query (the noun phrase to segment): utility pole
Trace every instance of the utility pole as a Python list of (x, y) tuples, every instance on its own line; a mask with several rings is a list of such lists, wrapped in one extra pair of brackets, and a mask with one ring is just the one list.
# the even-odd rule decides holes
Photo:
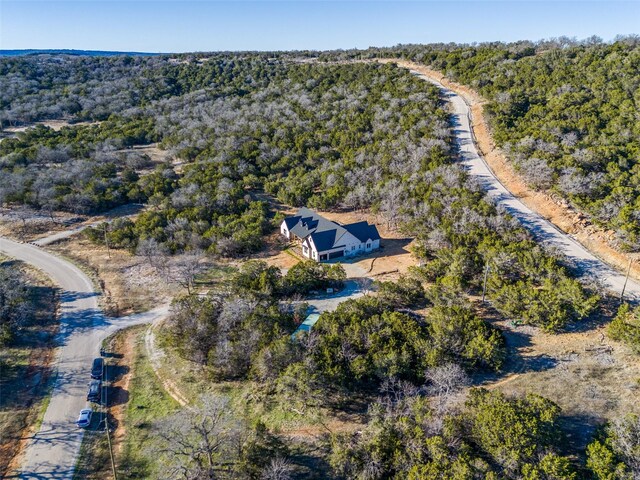
[(620, 303), (624, 302), (623, 301), (624, 295), (629, 277), (632, 264), (632, 259), (630, 259), (625, 280), (620, 297)]
[(483, 303), (485, 303), (486, 291), (488, 275), (490, 267), (488, 262), (487, 261), (485, 268), (483, 284), (482, 304)]
[(108, 239), (108, 223), (106, 222), (103, 223), (104, 241), (107, 249), (108, 255), (109, 260), (110, 258), (110, 251)]
[(108, 367), (105, 361), (103, 373), (103, 380), (106, 385), (103, 387), (104, 393), (104, 403), (102, 409), (105, 415), (105, 432), (107, 437), (111, 463), (113, 479), (117, 480), (117, 473), (114, 455), (113, 452), (113, 447), (110, 436), (111, 432), (110, 431), (109, 419), (108, 390), (111, 387), (107, 384), (109, 383), (108, 374)]

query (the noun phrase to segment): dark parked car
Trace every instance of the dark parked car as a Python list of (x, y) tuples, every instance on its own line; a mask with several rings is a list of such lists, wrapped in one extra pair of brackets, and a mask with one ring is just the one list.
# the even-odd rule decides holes
[(99, 403), (101, 399), (101, 380), (92, 380), (89, 384), (89, 388), (87, 396), (87, 400), (93, 402)]
[(91, 373), (91, 378), (96, 379), (102, 379), (104, 367), (104, 360), (101, 358), (98, 358), (94, 359), (92, 368)]

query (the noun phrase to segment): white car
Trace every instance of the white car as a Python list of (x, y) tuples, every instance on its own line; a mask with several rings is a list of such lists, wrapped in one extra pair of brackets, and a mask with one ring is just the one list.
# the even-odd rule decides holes
[(91, 409), (82, 409), (76, 422), (77, 426), (82, 428), (86, 428), (90, 425), (91, 421), (92, 411)]

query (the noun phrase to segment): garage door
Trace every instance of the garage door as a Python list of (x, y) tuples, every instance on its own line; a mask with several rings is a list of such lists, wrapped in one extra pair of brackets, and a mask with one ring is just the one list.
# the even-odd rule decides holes
[(340, 257), (344, 256), (344, 250), (340, 250), (342, 251), (338, 251), (329, 253), (329, 259), (339, 258)]

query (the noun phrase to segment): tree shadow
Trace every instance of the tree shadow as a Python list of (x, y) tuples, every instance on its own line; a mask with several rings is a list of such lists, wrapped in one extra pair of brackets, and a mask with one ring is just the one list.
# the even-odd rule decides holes
[(74, 467), (68, 468), (63, 467), (48, 461), (43, 461), (40, 465), (40, 473), (24, 472), (13, 473), (2, 478), (9, 479), (34, 480), (60, 480), (73, 478), (74, 471)]
[(301, 440), (294, 445), (288, 458), (295, 470), (291, 473), (291, 479), (298, 480), (322, 479), (331, 478), (332, 469), (327, 460), (327, 442), (321, 442), (321, 445), (317, 445), (317, 440), (313, 442)]
[(105, 369), (105, 379), (110, 381), (115, 382), (119, 380), (131, 370), (127, 365), (113, 364), (106, 364)]
[(559, 362), (556, 358), (545, 354), (533, 355), (526, 355), (532, 345), (532, 333), (521, 327), (505, 325), (505, 318), (490, 304), (479, 305), (479, 315), (491, 324), (501, 332), (505, 342), (505, 362), (499, 372), (491, 372), (475, 374), (472, 379), (473, 385), (478, 386), (494, 383), (511, 375), (532, 372), (542, 372), (555, 368)]
[(380, 254), (376, 255), (369, 255), (373, 257), (399, 255), (403, 254), (410, 253), (406, 248), (413, 240), (413, 238), (407, 237), (405, 238), (381, 238), (380, 243), (381, 245), (379, 250)]
[(573, 322), (565, 326), (562, 332), (582, 333), (603, 328), (616, 316), (620, 304), (619, 300), (610, 296), (606, 296), (601, 299), (599, 308), (588, 317), (582, 320)]
[(561, 415), (558, 419), (558, 423), (564, 435), (563, 441), (557, 443), (560, 449), (560, 453), (564, 455), (573, 455), (577, 452), (584, 452), (599, 427), (605, 423), (602, 417), (581, 413), (575, 414)]
[(124, 358), (124, 355), (120, 353), (113, 352), (109, 352), (101, 351), (101, 356), (105, 357), (106, 358), (110, 358), (119, 359)]
[(333, 414), (339, 419), (343, 421), (349, 421), (353, 415), (358, 416), (365, 415), (368, 411), (369, 407), (379, 390), (378, 385), (362, 385), (362, 390), (356, 393), (356, 391), (349, 391), (341, 392), (338, 398), (328, 399)]
[(119, 386), (106, 386), (105, 389), (105, 397), (107, 401), (107, 407), (111, 407), (128, 403), (130, 395), (129, 396), (129, 391)]
[[(122, 456), (119, 460), (118, 470), (125, 473), (127, 478), (149, 478), (151, 467), (151, 462), (145, 458), (139, 455), (135, 456), (128, 452), (124, 452)], [(142, 444), (139, 448), (145, 448)]]
[(521, 357), (521, 367), (518, 373), (536, 372), (540, 372), (552, 369), (559, 363), (557, 359), (553, 357), (546, 354), (540, 354), (538, 355)]

